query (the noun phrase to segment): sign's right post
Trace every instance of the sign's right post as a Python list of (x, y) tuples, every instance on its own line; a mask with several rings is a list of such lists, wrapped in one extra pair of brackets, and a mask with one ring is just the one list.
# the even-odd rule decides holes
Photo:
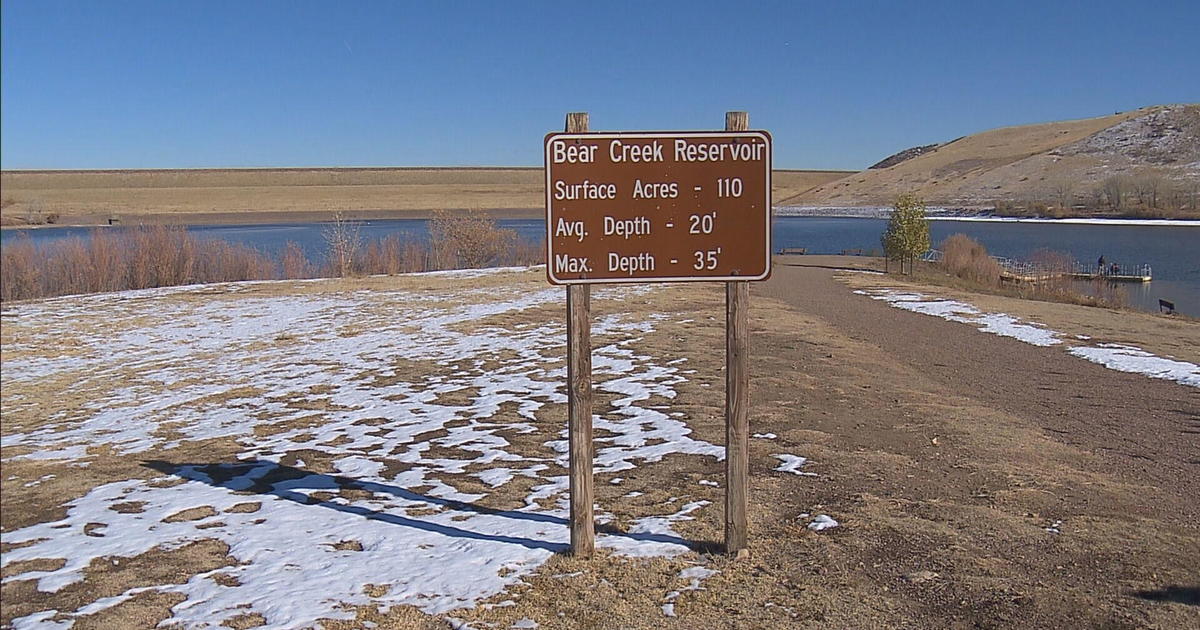
[[(726, 434), (726, 459), (725, 547), (727, 553), (738, 555), (747, 548), (747, 515), (749, 496), (749, 457), (748, 448), (749, 430), (747, 413), (749, 378), (747, 367), (748, 347), (748, 319), (749, 283), (745, 281), (728, 281), (726, 285), (726, 401), (725, 410)], [(748, 112), (726, 112), (726, 131), (748, 131)]]

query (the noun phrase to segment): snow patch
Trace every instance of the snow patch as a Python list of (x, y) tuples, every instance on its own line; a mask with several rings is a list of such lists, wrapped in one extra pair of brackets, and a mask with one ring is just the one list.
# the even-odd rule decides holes
[(808, 461), (807, 458), (789, 454), (773, 454), (772, 456), (781, 460), (781, 464), (774, 469), (776, 471), (790, 473), (802, 476), (818, 476), (814, 473), (801, 471), (800, 468)]
[(1187, 362), (1160, 357), (1133, 346), (1105, 343), (1095, 347), (1076, 347), (1068, 349), (1071, 354), (1118, 371), (1143, 374), (1152, 378), (1171, 380), (1195, 387), (1200, 387), (1200, 366)]
[(807, 525), (807, 529), (817, 532), (840, 526), (839, 523), (830, 516), (823, 514), (819, 514)]
[(675, 601), (684, 593), (691, 591), (705, 590), (701, 585), (702, 581), (710, 577), (719, 573), (719, 571), (710, 569), (700, 566), (695, 566), (681, 570), (677, 578), (689, 580), (689, 584), (677, 590), (672, 591), (665, 596), (665, 603), (661, 605), (664, 616), (671, 617), (676, 617), (675, 608)]
[[(898, 308), (975, 326), (981, 331), (1014, 338), (1036, 346), (1050, 346), (1063, 343), (1067, 336), (1036, 323), (1025, 322), (1004, 313), (984, 313), (967, 303), (929, 297), (919, 293), (885, 289), (855, 290), (854, 293), (864, 295)], [(1135, 346), (1105, 343), (1092, 346), (1067, 346), (1068, 353), (1118, 371), (1142, 374), (1154, 378), (1170, 380), (1189, 386), (1200, 387), (1200, 366), (1189, 362), (1160, 357)], [(1087, 342), (1093, 339), (1088, 335), (1078, 334), (1073, 336), (1075, 340)]]

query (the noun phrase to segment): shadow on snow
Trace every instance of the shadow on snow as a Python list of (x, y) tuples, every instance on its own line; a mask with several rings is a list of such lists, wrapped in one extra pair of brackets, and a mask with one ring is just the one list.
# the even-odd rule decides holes
[[(351, 504), (317, 499), (298, 490), (326, 490), (355, 489), (378, 494), (388, 494), (400, 499), (442, 507), (454, 512), (495, 516), (509, 519), (540, 522), (566, 528), (569, 524), (567, 519), (542, 513), (490, 508), (472, 503), (426, 495), (393, 485), (362, 481), (343, 476), (314, 473), (268, 461), (258, 460), (235, 463), (175, 463), (158, 460), (143, 461), (144, 466), (163, 473), (233, 491), (268, 495), (300, 504), (325, 508), (375, 521), (408, 527), (453, 537), (506, 543), (558, 553), (569, 553), (569, 544), (498, 534), (487, 534)], [(597, 532), (643, 542), (678, 544), (700, 552), (711, 552), (716, 544), (709, 542), (689, 541), (676, 536), (662, 534), (622, 532), (612, 526), (597, 526)]]

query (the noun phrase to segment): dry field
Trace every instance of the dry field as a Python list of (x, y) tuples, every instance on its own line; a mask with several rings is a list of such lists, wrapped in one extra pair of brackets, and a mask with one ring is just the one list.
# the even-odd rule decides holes
[[(0, 215), (5, 225), (20, 225), (56, 213), (58, 224), (100, 224), (116, 217), (124, 222), (169, 222), (222, 223), (326, 220), (336, 210), (357, 218), (399, 218), (428, 216), (431, 211), (442, 209), (485, 209), (504, 217), (541, 216), (544, 212), (543, 171), (539, 168), (298, 168), (294, 169), (228, 169), (80, 171), (7, 171), (0, 175), (4, 202)], [(775, 198), (791, 197), (814, 186), (846, 175), (840, 171), (775, 171), (773, 185)]]
[[(871, 263), (861, 258), (807, 257), (802, 268), (781, 257), (775, 278), (752, 289), (751, 555), (735, 562), (720, 554), (723, 490), (723, 289), (713, 284), (597, 288), (593, 296), (596, 400), (598, 555), (590, 561), (565, 556), (564, 290), (546, 286), (541, 269), (184, 287), (6, 305), (3, 317), (2, 531), (4, 627), (143, 628), (157, 627), (382, 628), (1021, 628), (1036, 627), (1183, 628), (1200, 623), (1196, 431), (1165, 432), (1200, 409), (1196, 388), (1102, 368), (1056, 347), (1043, 348), (897, 308), (853, 291), (936, 290), (833, 269)], [(1031, 305), (1003, 298), (954, 295), (1060, 329), (1194, 361), (1199, 324), (1063, 305)], [(1044, 364), (1060, 388), (999, 403), (952, 380), (959, 375), (1023, 361)], [(1074, 378), (1127, 401), (1111, 413), (1135, 416), (1144, 444), (1114, 440), (1105, 422), (1064, 434), (1057, 422), (1084, 407)], [(895, 354), (897, 342), (929, 346), (930, 360)], [(937, 371), (956, 352), (964, 363), (949, 374)], [(1039, 405), (1060, 399), (1061, 414)]]

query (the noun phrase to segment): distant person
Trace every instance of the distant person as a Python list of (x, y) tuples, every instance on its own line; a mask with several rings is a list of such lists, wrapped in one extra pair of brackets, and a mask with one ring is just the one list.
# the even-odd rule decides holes
[(1120, 268), (1117, 263), (1113, 262), (1110, 267), (1110, 275), (1116, 276), (1120, 274)]
[(1097, 275), (1103, 275), (1105, 272), (1105, 260), (1102, 254), (1098, 259), (1097, 270)]

